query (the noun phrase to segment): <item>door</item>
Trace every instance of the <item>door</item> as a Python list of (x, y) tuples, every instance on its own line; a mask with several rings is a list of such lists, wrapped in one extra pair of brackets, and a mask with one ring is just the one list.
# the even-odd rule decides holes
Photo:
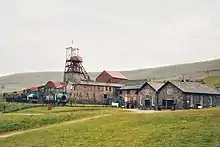
[(163, 109), (171, 109), (173, 105), (174, 101), (175, 100), (169, 100), (163, 99), (162, 101), (162, 105)]
[(145, 107), (149, 108), (150, 106), (151, 108), (151, 104), (150, 100), (145, 100)]
[(167, 100), (167, 109), (171, 109), (174, 103), (174, 100)]

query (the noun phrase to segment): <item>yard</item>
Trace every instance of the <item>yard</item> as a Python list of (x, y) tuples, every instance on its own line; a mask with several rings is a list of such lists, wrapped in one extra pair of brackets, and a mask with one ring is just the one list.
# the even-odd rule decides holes
[(10, 146), (23, 147), (35, 146), (36, 147), (54, 147), (58, 146), (69, 147), (77, 146), (90, 147), (106, 146), (111, 147), (131, 146), (135, 147), (152, 146), (172, 147), (173, 146), (179, 147), (184, 146), (194, 147), (203, 146), (220, 146), (220, 108), (209, 108), (209, 109), (178, 111), (169, 111), (161, 113), (141, 114), (129, 112), (115, 112), (112, 116), (91, 120), (87, 120), (72, 124), (65, 124), (30, 132), (17, 135), (2, 139), (0, 141), (1, 146), (6, 147)]

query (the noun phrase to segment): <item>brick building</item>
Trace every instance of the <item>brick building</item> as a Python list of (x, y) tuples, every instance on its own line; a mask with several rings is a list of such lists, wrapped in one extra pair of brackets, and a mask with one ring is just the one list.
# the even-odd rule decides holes
[(96, 81), (99, 82), (114, 83), (122, 83), (128, 80), (122, 73), (115, 71), (104, 71), (99, 75), (97, 76)]
[(83, 82), (83, 81), (79, 84), (74, 84), (70, 82), (68, 83), (66, 88), (69, 95), (71, 99), (72, 99), (79, 103), (96, 104), (96, 103), (101, 104), (108, 103), (108, 100), (117, 96), (116, 89), (124, 85), (112, 83), (94, 82)]
[(158, 106), (159, 106), (165, 109), (171, 109), (173, 102), (176, 106), (176, 108), (181, 109), (195, 108), (199, 105), (203, 107), (207, 107), (220, 106), (220, 93), (217, 89), (209, 87), (206, 85), (200, 83), (192, 82), (173, 82), (167, 81), (158, 91)]

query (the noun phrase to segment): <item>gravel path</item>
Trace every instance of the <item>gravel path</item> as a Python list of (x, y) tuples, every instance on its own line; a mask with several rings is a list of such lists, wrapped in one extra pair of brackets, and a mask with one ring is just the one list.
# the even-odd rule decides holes
[(137, 113), (147, 113), (145, 114), (153, 113), (164, 112), (162, 111), (149, 110), (145, 110), (133, 109), (124, 109), (126, 110)]

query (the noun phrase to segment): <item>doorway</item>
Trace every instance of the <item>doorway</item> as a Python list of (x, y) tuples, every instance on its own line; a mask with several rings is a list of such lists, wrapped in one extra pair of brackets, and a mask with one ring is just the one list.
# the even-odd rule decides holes
[(150, 100), (145, 100), (145, 104), (144, 102), (146, 108), (150, 108), (151, 107), (151, 103)]
[(173, 103), (174, 105), (174, 100), (168, 100), (164, 99), (163, 101), (162, 99), (162, 105), (163, 109), (172, 109)]

